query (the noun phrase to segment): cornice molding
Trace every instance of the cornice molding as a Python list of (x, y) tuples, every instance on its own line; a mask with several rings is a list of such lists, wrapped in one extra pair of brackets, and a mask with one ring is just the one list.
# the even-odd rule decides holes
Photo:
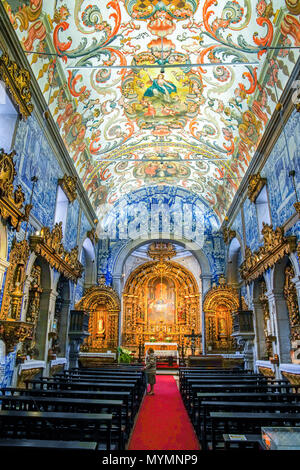
[(6, 13), (2, 2), (0, 2), (0, 49), (9, 53), (11, 58), (21, 66), (30, 71), (31, 79), (31, 98), (34, 105), (34, 110), (32, 114), (34, 114), (45, 133), (45, 135), (64, 173), (77, 178), (77, 189), (79, 198), (84, 205), (87, 218), (92, 227), (94, 226), (94, 221), (97, 217), (81, 181), (79, 178), (72, 159), (67, 150), (60, 134), (57, 126), (52, 116), (48, 111), (48, 107), (43, 94), (33, 73), (30, 65), (13, 28)]

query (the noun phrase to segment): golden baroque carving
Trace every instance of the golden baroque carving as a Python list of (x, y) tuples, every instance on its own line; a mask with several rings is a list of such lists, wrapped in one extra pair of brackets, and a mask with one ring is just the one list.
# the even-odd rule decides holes
[(43, 227), (40, 235), (33, 235), (29, 237), (30, 243), (30, 247), (35, 253), (40, 255), (48, 262), (50, 266), (55, 268), (67, 278), (75, 282), (82, 274), (84, 268), (78, 259), (78, 246), (76, 246), (69, 252), (65, 250), (62, 241), (62, 221), (54, 225), (52, 232), (48, 227)]
[(281, 371), (282, 375), (287, 378), (289, 382), (293, 385), (300, 385), (300, 374), (293, 374), (285, 371)]
[(272, 368), (263, 367), (259, 366), (258, 369), (261, 374), (267, 377), (275, 378), (275, 373)]
[(31, 369), (28, 369), (22, 370), (18, 377), (17, 386), (19, 388), (25, 388), (26, 384), (25, 385), (25, 381), (34, 379), (34, 378), (37, 374), (41, 372), (42, 369), (40, 368), (35, 368)]
[(65, 193), (68, 199), (71, 204), (77, 197), (77, 192), (76, 187), (77, 183), (77, 179), (76, 177), (65, 174), (63, 178), (59, 179), (58, 178), (58, 183), (61, 187)]
[(9, 266), (7, 270), (5, 283), (4, 287), (0, 318), (3, 319), (10, 318), (14, 319), (18, 318), (21, 310), (21, 303), (23, 295), (23, 290), (25, 278), (25, 270), (29, 256), (29, 246), (27, 241), (25, 240), (18, 242), (14, 239), (12, 243), (12, 246), (9, 258)]
[(25, 119), (30, 116), (33, 110), (33, 104), (31, 103), (30, 80), (30, 75), (29, 71), (19, 66), (16, 62), (12, 61), (5, 52), (0, 58), (0, 77), (8, 88), (11, 95), (13, 99), (16, 103), (23, 118)]
[[(296, 201), (298, 202), (296, 202), (293, 204), (296, 211), (300, 216), (300, 202)], [(300, 106), (299, 104), (299, 110), (298, 110), (300, 113)]]
[(264, 243), (257, 251), (252, 252), (250, 248), (246, 246), (245, 255), (245, 259), (241, 265), (240, 270), (242, 278), (248, 283), (260, 276), (265, 271), (272, 266), (285, 255), (295, 251), (296, 247), (296, 236), (291, 236), (285, 237), (284, 232), (282, 227), (277, 227), (274, 231), (272, 225), (269, 225), (263, 222), (263, 227), (262, 231)]
[(112, 287), (105, 284), (105, 276), (100, 276), (98, 280), (98, 285), (88, 288), (80, 301), (75, 305), (75, 309), (85, 311), (89, 314), (89, 331), (90, 335), (85, 340), (81, 347), (81, 351), (96, 352), (100, 352), (108, 349), (112, 350), (116, 350), (118, 343), (118, 335), (119, 313), (121, 309), (120, 300), (116, 292)]
[(91, 240), (93, 244), (97, 244), (99, 240), (99, 239), (96, 233), (96, 229), (94, 228), (93, 228), (89, 231), (87, 231), (87, 237)]
[(176, 255), (176, 251), (173, 244), (171, 243), (158, 242), (154, 242), (149, 246), (147, 254), (151, 259), (162, 261), (169, 260)]
[(295, 341), (300, 340), (300, 318), (298, 302), (296, 287), (292, 280), (295, 276), (294, 270), (292, 266), (288, 265), (285, 269), (284, 295), (287, 305), (289, 314), (290, 330), (291, 341)]
[(266, 183), (267, 180), (265, 178), (261, 178), (260, 174), (258, 173), (256, 174), (250, 175), (249, 180), (248, 186), (247, 195), (250, 201), (254, 203), (259, 193), (263, 187)]
[(18, 231), (20, 230), (21, 222), (28, 220), (30, 211), (32, 206), (28, 204), (24, 207), (24, 213), (23, 210), (23, 206), (25, 199), (24, 194), (20, 185), (14, 190), (13, 182), (16, 175), (15, 166), (13, 160), (15, 153), (14, 151), (7, 155), (2, 149), (0, 155), (0, 213), (4, 219), (9, 219), (12, 226)]
[[(233, 349), (233, 344), (232, 339), (230, 336), (233, 327), (231, 314), (239, 309), (239, 298), (238, 291), (227, 284), (224, 276), (220, 276), (219, 281), (219, 285), (211, 288), (204, 297), (203, 309), (205, 316), (206, 340), (208, 348), (217, 349), (223, 349), (228, 350)], [(243, 298), (242, 299), (242, 306), (246, 311), (248, 308)]]
[(300, 13), (300, 4), (299, 0), (285, 0), (286, 5), (289, 11), (294, 15), (299, 15)]
[(224, 227), (223, 232), (223, 236), (225, 244), (229, 244), (230, 243), (232, 239), (236, 237), (236, 231), (232, 230), (228, 227)]
[(28, 323), (19, 321), (7, 320), (0, 320), (0, 338), (5, 342), (6, 346), (7, 353), (12, 352), (17, 344), (24, 341), (29, 338), (32, 338), (33, 329), (34, 325), (32, 323)]

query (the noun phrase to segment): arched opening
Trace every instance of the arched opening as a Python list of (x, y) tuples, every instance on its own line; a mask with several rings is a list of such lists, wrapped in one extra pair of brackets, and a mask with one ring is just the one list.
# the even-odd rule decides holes
[(275, 320), (275, 326), (278, 345), (278, 354), (281, 363), (290, 363), (292, 358), (293, 343), (299, 339), (300, 326), (299, 317), (299, 308), (296, 290), (295, 286), (292, 280), (295, 276), (294, 268), (288, 256), (284, 256), (274, 267), (273, 278), (273, 291), (275, 295), (273, 303), (274, 304)]
[(31, 342), (24, 345), (27, 349), (28, 354), (34, 359), (46, 360), (48, 340), (47, 336), (48, 328), (48, 323), (50, 303), (51, 285), (51, 273), (49, 265), (40, 257), (37, 257), (32, 266), (29, 279), (30, 281), (26, 313), (26, 321), (34, 323), (33, 337)]
[[(206, 348), (207, 353), (229, 353), (236, 350), (235, 343), (231, 335), (233, 331), (232, 316), (232, 312), (237, 311), (239, 306), (239, 299), (237, 291), (223, 281), (219, 285), (212, 288), (206, 295), (204, 300), (203, 307), (205, 322)], [(247, 306), (242, 298), (243, 308)]]
[(239, 241), (235, 236), (232, 240), (229, 246), (228, 253), (227, 276), (228, 284), (236, 288), (240, 285), (241, 279), (239, 268), (242, 261), (242, 255), (241, 246)]
[[(190, 334), (192, 330), (198, 335), (201, 330), (201, 324), (198, 286), (194, 276), (189, 270), (173, 260), (171, 261), (166, 257), (143, 263), (131, 272), (127, 279), (123, 293), (122, 332), (122, 345), (136, 353), (140, 344), (147, 342), (168, 342), (180, 344), (188, 344), (185, 335)], [(166, 243), (162, 245), (172, 245)], [(152, 245), (156, 245), (155, 241)]]
[(254, 327), (256, 342), (256, 356), (258, 360), (269, 360), (269, 358), (273, 356), (273, 348), (272, 344), (273, 342), (272, 329), (269, 304), (268, 298), (266, 294), (267, 292), (267, 287), (263, 275), (254, 281), (253, 290), (253, 300), (254, 322)]
[(109, 286), (105, 286), (104, 278), (100, 278), (99, 285), (89, 288), (82, 299), (75, 305), (75, 310), (83, 310), (89, 314), (89, 336), (84, 342), (81, 348), (82, 351), (100, 353), (107, 352), (107, 350), (116, 351), (118, 344), (119, 316), (121, 307), (119, 299), (115, 291)]
[(70, 306), (71, 302), (70, 293), (70, 283), (65, 277), (61, 275), (58, 282), (57, 287), (57, 299), (56, 297), (54, 316), (52, 328), (52, 343), (50, 346), (53, 353), (60, 357), (66, 357), (66, 348), (68, 336), (68, 329)]
[(96, 283), (95, 253), (95, 249), (93, 244), (90, 238), (86, 238), (83, 243), (81, 252), (80, 261), (84, 268), (84, 272), (82, 278), (83, 283), (85, 288), (89, 288)]

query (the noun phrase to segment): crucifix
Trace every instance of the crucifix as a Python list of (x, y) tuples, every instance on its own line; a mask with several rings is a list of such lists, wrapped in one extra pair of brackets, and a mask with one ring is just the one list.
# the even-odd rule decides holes
[(185, 337), (190, 338), (190, 343), (192, 355), (195, 355), (196, 344), (196, 340), (197, 338), (201, 338), (203, 336), (200, 334), (195, 334), (194, 329), (192, 329), (192, 333), (190, 334), (184, 335)]

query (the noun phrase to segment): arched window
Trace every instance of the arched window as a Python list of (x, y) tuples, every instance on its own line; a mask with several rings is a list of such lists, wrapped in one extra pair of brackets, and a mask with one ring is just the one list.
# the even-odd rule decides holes
[(257, 214), (258, 226), (261, 240), (263, 236), (261, 232), (263, 227), (263, 223), (270, 225), (271, 223), (270, 209), (269, 206), (267, 189), (266, 185), (264, 185), (257, 197), (255, 201), (256, 212)]
[(67, 218), (67, 214), (69, 203), (69, 201), (65, 193), (59, 185), (57, 189), (56, 207), (55, 211), (54, 224), (61, 222), (62, 222), (62, 230), (63, 236), (65, 235), (65, 231)]
[(0, 148), (4, 150), (7, 154), (12, 148), (16, 124), (18, 119), (18, 113), (9, 96), (4, 83), (0, 79)]

